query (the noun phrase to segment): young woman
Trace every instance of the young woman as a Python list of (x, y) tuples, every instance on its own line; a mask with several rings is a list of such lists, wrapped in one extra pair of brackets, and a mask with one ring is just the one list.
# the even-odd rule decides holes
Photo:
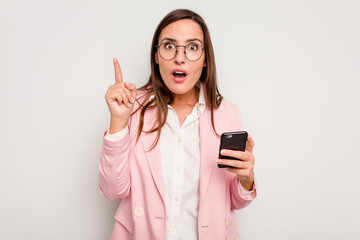
[[(213, 49), (208, 29), (203, 19), (191, 10), (179, 9), (169, 13), (158, 25), (153, 38), (151, 53), (151, 75), (146, 85), (137, 90), (134, 84), (124, 82), (118, 61), (114, 57), (115, 84), (110, 86), (105, 96), (111, 115), (110, 128), (104, 134), (99, 166), (99, 185), (101, 193), (110, 200), (123, 199), (115, 215), (116, 220), (111, 237), (112, 240), (141, 239), (141, 240), (170, 239), (190, 240), (195, 239), (239, 239), (235, 210), (246, 206), (256, 197), (256, 186), (253, 171), (255, 158), (252, 152), (254, 142), (249, 135), (245, 152), (224, 150), (223, 155), (235, 157), (243, 161), (218, 159), (220, 139), (220, 133), (241, 130), (240, 112), (236, 106), (222, 98), (217, 87), (216, 71)], [(219, 162), (233, 168), (217, 168)]]

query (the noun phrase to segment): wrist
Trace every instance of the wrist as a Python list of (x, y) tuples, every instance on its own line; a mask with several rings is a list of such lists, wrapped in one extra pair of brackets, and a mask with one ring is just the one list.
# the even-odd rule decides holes
[(124, 129), (127, 126), (128, 122), (128, 118), (127, 120), (121, 119), (111, 118), (110, 122), (109, 133), (109, 134), (113, 134), (119, 132)]
[(254, 178), (253, 175), (250, 177), (242, 177), (238, 176), (238, 178), (241, 184), (246, 190), (251, 191), (253, 187), (254, 182)]

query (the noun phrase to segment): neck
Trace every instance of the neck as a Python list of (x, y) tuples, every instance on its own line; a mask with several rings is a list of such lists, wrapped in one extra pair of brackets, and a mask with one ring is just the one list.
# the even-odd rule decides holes
[(172, 105), (195, 105), (199, 98), (199, 90), (195, 85), (190, 91), (184, 94), (178, 95), (179, 94), (174, 94), (173, 97), (174, 97), (174, 101)]

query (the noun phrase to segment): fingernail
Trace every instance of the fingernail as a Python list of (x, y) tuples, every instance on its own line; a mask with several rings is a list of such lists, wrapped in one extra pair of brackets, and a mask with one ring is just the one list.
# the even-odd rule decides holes
[(135, 101), (132, 97), (129, 99), (131, 103), (135, 103), (133, 102)]
[(221, 150), (220, 154), (221, 153), (222, 154), (226, 154), (226, 150)]
[(221, 163), (221, 160), (219, 159), (216, 160), (217, 163)]

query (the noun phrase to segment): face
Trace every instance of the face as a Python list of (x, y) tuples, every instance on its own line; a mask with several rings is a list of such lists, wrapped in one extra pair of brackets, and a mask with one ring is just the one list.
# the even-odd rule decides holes
[(201, 53), (201, 48), (204, 48), (204, 38), (202, 30), (199, 24), (189, 19), (184, 19), (172, 23), (165, 27), (160, 34), (158, 44), (164, 44), (156, 50), (155, 59), (156, 63), (159, 64), (159, 68), (161, 76), (165, 84), (174, 95), (182, 95), (194, 92), (194, 87), (200, 78), (202, 71), (205, 66), (205, 52), (203, 52), (200, 58), (196, 61), (190, 61), (184, 54), (185, 47), (178, 47), (176, 55), (173, 59), (169, 60), (162, 59), (165, 54), (160, 55), (160, 48), (164, 46), (169, 53), (173, 47), (178, 45), (189, 46), (186, 50), (187, 56), (191, 58), (191, 54), (195, 55), (196, 48), (198, 48)]

